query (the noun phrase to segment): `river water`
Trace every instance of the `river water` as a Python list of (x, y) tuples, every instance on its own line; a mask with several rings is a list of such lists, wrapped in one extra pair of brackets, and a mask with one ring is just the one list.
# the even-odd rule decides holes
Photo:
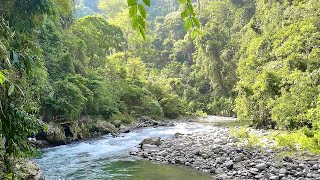
[(43, 149), (42, 155), (34, 160), (39, 164), (45, 175), (46, 179), (50, 180), (59, 179), (68, 179), (72, 180), (87, 179), (125, 180), (206, 180), (211, 179), (209, 175), (205, 173), (197, 172), (193, 170), (176, 166), (160, 164), (156, 164), (137, 157), (130, 156), (129, 152), (135, 149), (140, 142), (145, 138), (150, 137), (162, 137), (160, 138), (172, 137), (176, 132), (185, 133), (192, 133), (201, 132), (216, 128), (218, 127), (206, 124), (194, 123), (180, 123), (172, 127), (160, 127), (156, 128), (150, 127), (138, 129), (126, 134), (123, 134), (119, 137), (113, 138), (109, 135), (103, 136), (99, 138), (56, 147)]

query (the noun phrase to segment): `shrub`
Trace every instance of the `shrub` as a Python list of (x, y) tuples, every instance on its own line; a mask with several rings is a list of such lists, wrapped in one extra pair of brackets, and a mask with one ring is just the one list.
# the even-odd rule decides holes
[(168, 95), (160, 101), (160, 103), (163, 109), (164, 113), (165, 116), (169, 118), (177, 118), (181, 115), (182, 115), (186, 114), (185, 109), (186, 111), (186, 106), (184, 102), (176, 95), (172, 95), (170, 94)]

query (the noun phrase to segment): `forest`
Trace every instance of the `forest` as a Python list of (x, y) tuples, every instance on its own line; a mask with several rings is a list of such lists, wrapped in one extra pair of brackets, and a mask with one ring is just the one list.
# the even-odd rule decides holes
[(211, 115), (235, 117), (240, 121), (250, 122), (251, 127), (262, 129), (274, 129), (288, 132), (283, 141), (293, 140), (300, 136), (306, 137), (302, 143), (315, 152), (320, 152), (320, 0), (199, 0), (195, 1), (187, 0), (127, 0), (0, 0), (0, 133), (3, 140), (1, 151), (1, 176), (13, 179), (15, 171), (13, 165), (16, 158), (32, 156), (36, 150), (28, 141), (28, 136), (45, 136), (46, 132), (53, 132), (57, 140), (51, 140), (58, 145), (68, 137), (59, 137), (58, 131), (66, 131), (65, 123), (80, 135), (84, 131), (89, 134), (97, 129), (96, 123), (106, 122), (116, 125), (129, 125), (142, 116), (147, 116), (156, 120), (173, 119), (189, 116), (193, 117)]

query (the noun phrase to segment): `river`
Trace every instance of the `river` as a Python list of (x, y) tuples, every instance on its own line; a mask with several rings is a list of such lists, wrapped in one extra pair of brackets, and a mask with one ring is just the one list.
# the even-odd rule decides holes
[(186, 168), (164, 164), (157, 164), (135, 157), (129, 155), (130, 151), (135, 149), (140, 142), (145, 138), (150, 137), (159, 137), (164, 138), (173, 136), (176, 132), (185, 133), (194, 133), (206, 131), (218, 127), (206, 124), (196, 123), (180, 123), (172, 127), (160, 127), (156, 128), (150, 127), (137, 129), (129, 133), (123, 134), (119, 137), (113, 138), (109, 135), (102, 136), (102, 137), (86, 141), (66, 145), (43, 149), (41, 156), (40, 156), (34, 160), (39, 164), (45, 175), (46, 179), (50, 180), (59, 179), (97, 179), (120, 180), (206, 180), (210, 179), (209, 174), (199, 172)]

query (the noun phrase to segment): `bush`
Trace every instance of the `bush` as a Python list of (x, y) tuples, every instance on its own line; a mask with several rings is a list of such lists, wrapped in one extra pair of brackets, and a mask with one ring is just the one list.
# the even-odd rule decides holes
[(277, 141), (277, 145), (281, 147), (288, 147), (293, 148), (297, 150), (310, 151), (310, 152), (319, 154), (320, 152), (320, 132), (316, 130), (311, 130), (306, 127), (305, 127), (298, 130), (296, 130), (292, 132), (283, 132), (276, 134), (273, 135), (275, 140)]
[(233, 112), (234, 106), (234, 100), (232, 98), (228, 98), (222, 97), (218, 99), (213, 99), (215, 100), (211, 103), (207, 105), (208, 111), (208, 113), (215, 115), (230, 116), (234, 115), (235, 113)]
[(135, 119), (131, 115), (119, 112), (118, 112), (114, 114), (113, 114), (110, 120), (111, 122), (120, 121), (121, 124), (127, 124), (127, 125), (132, 123)]
[(172, 95), (170, 94), (168, 95), (160, 101), (160, 103), (163, 109), (165, 117), (172, 118), (177, 118), (181, 115), (187, 114), (186, 113), (186, 106), (184, 102), (176, 95)]
[(153, 99), (152, 97), (148, 96), (147, 96), (143, 98), (142, 101), (143, 112), (139, 113), (142, 115), (146, 115), (151, 117), (152, 118), (156, 119), (160, 119), (164, 117), (164, 113), (162, 108), (158, 101)]

